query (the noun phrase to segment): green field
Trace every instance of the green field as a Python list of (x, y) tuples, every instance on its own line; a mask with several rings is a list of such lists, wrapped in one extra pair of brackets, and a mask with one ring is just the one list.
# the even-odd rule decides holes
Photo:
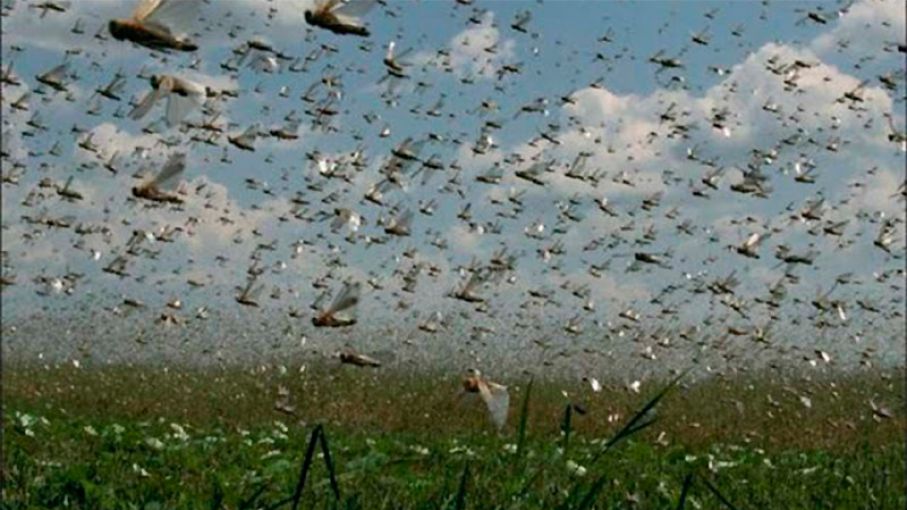
[[(526, 385), (511, 383), (511, 413), (508, 425), (500, 435), (490, 426), (480, 404), (458, 397), (456, 376), (372, 371), (331, 367), (304, 373), (230, 369), (181, 371), (128, 367), (89, 369), (12, 366), (4, 370), (3, 508), (290, 508), (309, 438), (316, 424), (323, 424), (340, 498), (336, 499), (321, 449), (316, 449), (301, 498), (300, 508), (679, 508), (721, 508), (843, 509), (847, 508), (905, 508), (903, 372), (866, 372), (798, 378), (761, 375), (732, 379), (712, 378), (695, 383), (680, 381), (648, 414), (637, 414), (666, 384), (649, 382), (638, 395), (613, 384), (596, 394), (579, 384), (534, 380), (525, 414)], [(635, 419), (637, 424), (655, 422), (606, 449), (604, 444)], [(273, 409), (281, 388), (295, 411), (293, 415)], [(584, 414), (571, 411), (569, 427), (564, 424), (568, 403), (580, 404)], [(872, 404), (886, 407), (890, 413), (873, 412)]]

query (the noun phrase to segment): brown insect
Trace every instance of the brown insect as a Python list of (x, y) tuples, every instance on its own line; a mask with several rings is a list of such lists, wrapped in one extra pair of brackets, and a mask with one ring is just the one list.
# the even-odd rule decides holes
[(483, 377), (480, 371), (476, 369), (469, 369), (466, 377), (462, 380), (463, 394), (477, 394), (481, 397), (489, 412), (491, 419), (499, 430), (503, 429), (506, 423), (510, 399), (507, 387), (491, 381)]
[(361, 288), (360, 282), (346, 282), (340, 292), (329, 307), (320, 312), (317, 316), (312, 319), (313, 325), (317, 327), (339, 327), (350, 326), (356, 323), (356, 318), (352, 313), (346, 314), (342, 314), (344, 311), (353, 309), (358, 304)]
[(151, 77), (150, 82), (152, 89), (129, 114), (130, 118), (134, 120), (140, 120), (152, 109), (157, 102), (165, 98), (167, 99), (166, 114), (165, 118), (169, 126), (176, 126), (181, 122), (194, 110), (201, 107), (207, 97), (213, 96), (214, 92), (209, 88), (186, 79), (167, 75), (156, 75)]
[(304, 18), (308, 24), (328, 30), (339, 35), (354, 35), (366, 37), (370, 35), (370, 31), (362, 25), (361, 21), (356, 18), (366, 13), (374, 4), (374, 0), (355, 0), (344, 2), (340, 0), (318, 0), (315, 5), (314, 9), (304, 11)]
[(110, 21), (108, 27), (111, 34), (116, 40), (126, 40), (156, 50), (196, 51), (199, 47), (188, 38), (174, 34), (175, 24), (193, 22), (200, 2), (190, 1), (160, 0), (141, 0), (135, 9), (131, 18), (125, 19), (115, 19)]
[(372, 357), (359, 353), (351, 348), (347, 348), (339, 353), (339, 358), (341, 363), (354, 365), (360, 367), (371, 367), (376, 368), (382, 365), (380, 361)]
[(134, 197), (162, 203), (183, 204), (183, 199), (174, 193), (168, 192), (162, 189), (167, 183), (179, 175), (185, 168), (185, 159), (186, 155), (183, 152), (172, 155), (160, 172), (155, 177), (143, 184), (132, 188), (132, 194)]

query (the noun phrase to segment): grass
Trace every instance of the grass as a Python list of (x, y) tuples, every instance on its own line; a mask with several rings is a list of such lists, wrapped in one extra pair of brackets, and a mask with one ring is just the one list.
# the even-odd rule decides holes
[[(832, 373), (809, 380), (765, 376), (684, 382), (657, 400), (666, 383), (647, 382), (639, 396), (612, 384), (597, 394), (577, 384), (538, 380), (511, 386), (513, 404), (508, 429), (496, 434), (479, 405), (456, 398), (456, 378), (440, 374), (386, 372), (327, 367), (309, 369), (304, 374), (265, 370), (218, 369), (209, 371), (114, 367), (87, 370), (71, 367), (8, 366), (4, 371), (4, 477), (1, 508), (270, 508), (291, 508), (298, 488), (299, 508), (810, 508), (903, 508), (905, 504), (903, 373)], [(288, 390), (295, 417), (274, 410), (279, 385)], [(869, 400), (891, 409), (893, 418), (874, 418)], [(801, 396), (809, 396), (811, 407), (803, 405)]]

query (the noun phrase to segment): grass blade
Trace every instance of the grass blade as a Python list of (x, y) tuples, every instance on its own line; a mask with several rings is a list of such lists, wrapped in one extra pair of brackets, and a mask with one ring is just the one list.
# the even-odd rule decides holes
[(693, 478), (693, 474), (689, 472), (684, 479), (680, 496), (676, 509), (677, 510), (684, 510), (689, 489), (691, 488)]
[(466, 464), (462, 473), (459, 485), (457, 494), (455, 500), (455, 510), (464, 510), (465, 508), (466, 488), (469, 470), (469, 464)]
[(536, 469), (533, 475), (527, 478), (520, 491), (515, 495), (513, 499), (521, 500), (528, 494), (530, 489), (532, 485), (536, 483), (542, 474), (544, 469), (544, 464)]
[(517, 447), (516, 454), (517, 458), (521, 458), (524, 453), (529, 409), (529, 401), (534, 378), (531, 377), (526, 387), (526, 392), (522, 401), (518, 428)]
[(731, 510), (737, 510), (737, 508), (726, 498), (721, 494), (718, 490), (708, 479), (704, 477), (700, 477), (705, 484), (709, 491), (718, 498), (721, 503)]
[(330, 452), (326, 434), (322, 427), (319, 435), (322, 451), (327, 469), (328, 468), (330, 484), (336, 500), (340, 501), (341, 497), (338, 483), (336, 477), (335, 469)]
[(606, 475), (601, 475), (592, 485), (580, 503), (576, 508), (578, 510), (587, 510), (591, 508), (594, 503), (596, 498), (606, 482)]
[(596, 462), (601, 456), (621, 441), (655, 423), (655, 418), (643, 420), (648, 414), (658, 403), (680, 380), (690, 370), (687, 369), (672, 380), (640, 409), (634, 415), (624, 426), (621, 430), (617, 432), (591, 460), (592, 463)]
[(210, 509), (213, 510), (220, 510), (223, 506), (224, 493), (220, 483), (219, 479), (215, 478), (212, 483), (212, 493)]
[[(267, 485), (262, 483), (258, 485), (258, 488), (247, 498), (241, 501), (237, 507), (240, 510), (245, 510), (248, 508), (259, 508), (258, 500), (268, 487)], [(266, 510), (272, 510), (283, 506), (290, 502), (290, 497), (280, 502), (270, 506)]]
[(564, 417), (561, 425), (561, 429), (564, 435), (562, 446), (563, 454), (564, 458), (567, 458), (570, 437), (572, 425), (572, 404), (568, 403), (564, 412)]
[(308, 472), (311, 466), (316, 444), (320, 436), (322, 429), (322, 425), (318, 424), (313, 430), (310, 436), (300, 473), (299, 479), (292, 498), (292, 510), (298, 510), (300, 500), (305, 484)]

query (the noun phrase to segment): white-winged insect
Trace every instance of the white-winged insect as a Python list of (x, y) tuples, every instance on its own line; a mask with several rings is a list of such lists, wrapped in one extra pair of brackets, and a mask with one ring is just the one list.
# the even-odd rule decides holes
[(593, 392), (601, 392), (602, 386), (600, 382), (596, 378), (592, 377), (585, 376), (582, 381), (589, 383), (590, 386)]
[(409, 137), (395, 147), (392, 151), (393, 156), (408, 162), (413, 161), (420, 161), (419, 154), (425, 143), (425, 139), (414, 143), (412, 137)]
[(264, 288), (264, 284), (256, 284), (257, 282), (258, 274), (253, 272), (250, 275), (245, 286), (241, 290), (239, 295), (235, 297), (236, 302), (244, 306), (259, 307), (258, 298)]
[(99, 95), (105, 98), (117, 101), (121, 101), (121, 95), (125, 87), (126, 83), (125, 75), (118, 71), (113, 78), (108, 84), (101, 88), (96, 89), (95, 94)]
[(241, 133), (237, 135), (228, 136), (228, 141), (234, 146), (242, 150), (251, 152), (255, 152), (255, 141), (262, 132), (262, 127), (260, 123), (256, 122), (251, 125)]
[(389, 221), (385, 227), (385, 232), (388, 234), (398, 236), (409, 236), (411, 231), (411, 225), (414, 215), (411, 210), (408, 209), (403, 211)]
[(375, 4), (375, 0), (317, 0), (313, 9), (305, 10), (304, 15), (305, 21), (310, 25), (325, 29), (339, 35), (355, 35), (365, 37), (369, 36), (370, 32), (358, 18), (368, 12)]
[(503, 429), (506, 424), (509, 409), (510, 397), (509, 392), (507, 387), (489, 380), (483, 376), (479, 370), (475, 369), (468, 369), (467, 373), (462, 382), (462, 390), (461, 395), (478, 394), (481, 398), (487, 408), (490, 417), (496, 427), (499, 431)]
[(38, 82), (58, 92), (67, 92), (70, 79), (70, 67), (68, 62), (64, 62), (40, 74), (35, 77)]
[(514, 20), (510, 26), (514, 30), (521, 33), (528, 33), (527, 25), (528, 25), (532, 18), (532, 12), (527, 10), (517, 14), (514, 19)]
[(13, 63), (9, 62), (5, 69), (0, 74), (0, 82), (4, 85), (17, 86), (21, 86), (21, 81), (14, 71), (13, 68)]
[(345, 225), (352, 233), (357, 232), (363, 222), (361, 214), (349, 208), (335, 208), (330, 227), (332, 232), (336, 233), (342, 229)]
[(515, 172), (515, 176), (519, 178), (540, 186), (544, 186), (546, 183), (542, 178), (546, 171), (547, 164), (542, 161), (538, 161), (529, 167)]
[(314, 118), (312, 124), (313, 128), (325, 131), (329, 131), (333, 129), (331, 122), (334, 117), (340, 112), (335, 104), (342, 94), (339, 90), (331, 92), (327, 97), (320, 101), (311, 109), (305, 112)]
[(355, 308), (359, 301), (361, 290), (361, 283), (356, 282), (346, 281), (340, 291), (328, 308), (321, 310), (319, 314), (312, 319), (313, 325), (317, 327), (340, 327), (351, 326), (357, 322), (355, 315)]
[(283, 126), (276, 128), (270, 130), (270, 135), (281, 140), (295, 140), (299, 138), (298, 132), (302, 121), (298, 118), (291, 118), (286, 120)]
[(887, 253), (891, 254), (891, 246), (897, 241), (897, 229), (894, 221), (890, 219), (885, 219), (882, 223), (876, 237), (873, 242), (874, 245)]
[(165, 118), (169, 127), (174, 127), (183, 121), (190, 113), (202, 107), (206, 99), (212, 92), (209, 88), (189, 80), (169, 75), (156, 75), (151, 77), (150, 81), (152, 89), (138, 104), (128, 116), (133, 120), (140, 120), (150, 111), (159, 100), (167, 99)]
[(467, 281), (460, 288), (456, 289), (452, 295), (454, 298), (471, 303), (482, 303), (486, 300), (481, 296), (477, 294), (477, 288), (481, 286), (484, 282), (484, 279), (478, 270), (474, 270), (470, 275)]
[(141, 0), (137, 5), (130, 19), (112, 19), (108, 24), (109, 33), (117, 40), (127, 40), (154, 50), (163, 50), (194, 51), (199, 47), (185, 35), (197, 18), (198, 10), (202, 2), (190, 0)]
[(735, 246), (731, 246), (730, 248), (734, 249), (737, 253), (750, 258), (758, 259), (759, 257), (757, 250), (761, 243), (771, 235), (769, 234), (752, 233), (742, 244)]
[(411, 53), (411, 47), (399, 53), (395, 53), (396, 44), (395, 40), (388, 43), (388, 44), (383, 63), (389, 75), (398, 78), (404, 79), (409, 77), (406, 73), (406, 68), (411, 65), (403, 59)]
[(353, 365), (359, 367), (377, 368), (382, 366), (382, 361), (375, 357), (361, 353), (352, 348), (348, 347), (338, 353), (337, 356), (341, 363)]
[(72, 202), (80, 201), (84, 198), (81, 193), (72, 188), (73, 176), (70, 176), (67, 180), (63, 187), (57, 189), (57, 194), (67, 201)]
[(184, 171), (186, 164), (186, 153), (177, 153), (172, 155), (158, 174), (150, 180), (138, 186), (132, 187), (132, 194), (134, 197), (148, 200), (156, 202), (180, 204), (184, 202), (182, 198), (175, 193), (169, 192), (164, 190)]

